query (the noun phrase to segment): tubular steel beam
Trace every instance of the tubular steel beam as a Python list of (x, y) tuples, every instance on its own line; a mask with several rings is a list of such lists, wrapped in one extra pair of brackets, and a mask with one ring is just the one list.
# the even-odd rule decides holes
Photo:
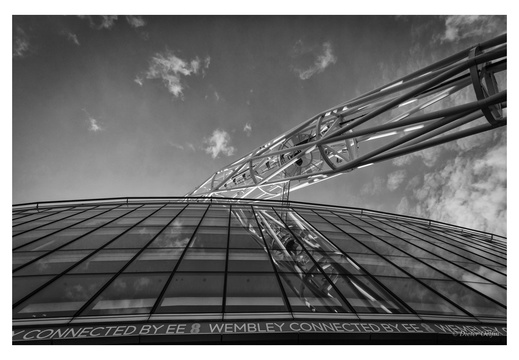
[[(506, 77), (507, 47), (507, 38), (505, 34), (469, 48), (349, 101), (340, 104), (310, 118), (215, 173), (186, 196), (267, 199), (278, 197), (288, 199), (288, 189), (295, 190), (368, 165), (474, 134), (506, 125), (506, 90), (495, 75), (502, 72)], [(475, 120), (483, 117), (488, 121), (487, 126), (479, 126)], [(363, 145), (368, 141), (372, 142), (370, 146)]]

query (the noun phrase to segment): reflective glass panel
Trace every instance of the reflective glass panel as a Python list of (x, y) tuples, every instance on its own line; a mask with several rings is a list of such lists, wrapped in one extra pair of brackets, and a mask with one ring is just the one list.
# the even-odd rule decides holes
[(48, 230), (34, 230), (21, 234), (14, 236), (13, 235), (12, 242), (13, 248), (20, 248), (20, 251), (24, 251), (22, 247), (21, 249), (20, 247), (33, 241), (49, 234), (56, 231), (57, 230), (50, 230), (46, 229)]
[(339, 290), (355, 310), (357, 312), (392, 314), (399, 313), (406, 313), (409, 311), (392, 296), (371, 278), (363, 276), (354, 276), (340, 275), (336, 281), (335, 284)]
[(107, 248), (142, 248), (163, 228), (159, 227), (152, 227), (138, 226), (125, 233), (118, 238), (107, 246)]
[(227, 242), (228, 234), (227, 227), (199, 227), (193, 238), (192, 243), (188, 246), (199, 248), (223, 248), (227, 247)]
[(407, 275), (395, 266), (390, 263), (383, 258), (377, 255), (373, 254), (357, 254), (353, 253), (349, 256), (354, 260), (365, 270), (372, 275), (393, 276), (402, 277), (406, 277)]
[(77, 240), (69, 244), (62, 248), (64, 250), (89, 249), (97, 249), (103, 246), (127, 229), (124, 228), (102, 228), (92, 232)]
[(205, 249), (191, 248), (186, 250), (186, 252), (179, 265), (178, 271), (224, 271), (225, 269), (226, 249)]
[(429, 280), (424, 280), (425, 283), (469, 312), (473, 315), (478, 316), (501, 317), (506, 317), (506, 309), (498, 305), (494, 302), (476, 293), (472, 290), (455, 281)]
[(168, 277), (168, 274), (160, 274), (147, 273), (143, 274), (121, 274), (83, 311), (81, 315), (96, 315), (129, 314), (146, 313), (150, 312), (166, 282)]
[(305, 275), (303, 274), (279, 273), (280, 277), (291, 308), (293, 312), (314, 312), (341, 313), (350, 311), (348, 307), (327, 280), (323, 277), (316, 274)]
[(384, 285), (392, 291), (395, 295), (418, 313), (438, 315), (466, 315), (466, 314), (417, 281), (411, 278), (377, 277), (377, 280), (381, 281)]
[(259, 250), (259, 251), (247, 249), (240, 250), (234, 249), (229, 250), (229, 254), (228, 271), (235, 272), (272, 272), (274, 271), (269, 257), (265, 250)]
[(284, 311), (289, 311), (284, 303), (281, 291), (279, 287), (278, 282), (274, 274), (228, 273), (227, 278), (226, 305), (225, 312), (258, 312), (263, 311), (267, 312)]
[(176, 273), (173, 277), (156, 312), (159, 313), (187, 313), (222, 312), (223, 295), (224, 285), (224, 273)]
[(79, 237), (84, 234), (89, 230), (85, 229), (66, 229), (63, 230), (27, 245), (19, 249), (22, 251), (39, 251), (52, 250), (57, 248)]
[(13, 274), (14, 276), (25, 275), (35, 275), (58, 274), (80, 261), (92, 252), (89, 250), (82, 250), (80, 251), (56, 251), (24, 267)]
[(49, 317), (72, 316), (110, 279), (111, 275), (68, 275), (59, 278), (35, 294), (18, 306), (13, 311), (13, 318), (32, 318)]
[(119, 250), (101, 250), (73, 268), (69, 273), (113, 273), (117, 272), (130, 261), (133, 256), (137, 253), (138, 249), (123, 249)]
[(244, 248), (257, 249), (264, 248), (265, 246), (259, 230), (258, 228), (249, 228), (249, 230), (242, 228), (236, 228), (232, 227), (230, 230), (229, 248)]
[[(423, 260), (423, 262), (410, 257), (390, 256), (385, 257), (394, 263), (401, 268), (409, 273), (413, 276), (417, 278), (426, 278), (447, 279), (447, 277), (434, 269), (427, 265), (427, 263), (430, 259)], [(384, 275), (383, 273), (379, 275)]]
[(12, 300), (13, 304), (14, 304), (21, 299), (54, 277), (52, 276), (32, 276), (28, 277), (13, 277), (12, 284)]
[(173, 271), (174, 268), (184, 250), (176, 248), (166, 248), (162, 249), (147, 249), (140, 254), (125, 270), (124, 272), (154, 272)]
[(47, 252), (13, 252), (12, 265), (13, 269), (17, 268), (24, 264), (25, 264), (34, 259), (46, 253)]

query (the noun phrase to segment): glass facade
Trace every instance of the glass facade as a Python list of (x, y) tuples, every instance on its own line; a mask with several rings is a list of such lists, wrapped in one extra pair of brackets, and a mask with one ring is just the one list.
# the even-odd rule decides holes
[(87, 202), (83, 204), (26, 205), (13, 207), (13, 325), (44, 322), (59, 324), (132, 319), (157, 320), (192, 319), (196, 320), (265, 319), (412, 319), (428, 321), (435, 319), (481, 323), (506, 323), (506, 239), (492, 235), (431, 221), (365, 210), (298, 203), (285, 204), (275, 201), (184, 199)]

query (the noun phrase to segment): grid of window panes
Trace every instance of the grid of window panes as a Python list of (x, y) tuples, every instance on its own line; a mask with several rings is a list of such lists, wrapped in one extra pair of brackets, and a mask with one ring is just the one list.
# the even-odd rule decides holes
[(475, 232), (404, 217), (344, 208), (300, 205), (285, 206), (277, 202), (198, 202), (185, 199), (175, 201), (140, 203), (136, 202), (13, 208), (13, 320), (56, 319), (60, 321), (129, 317), (156, 320), (176, 319), (303, 318), (371, 318), (386, 316), (430, 319), (447, 316), (456, 319), (468, 318), (479, 321), (506, 320), (506, 241)]

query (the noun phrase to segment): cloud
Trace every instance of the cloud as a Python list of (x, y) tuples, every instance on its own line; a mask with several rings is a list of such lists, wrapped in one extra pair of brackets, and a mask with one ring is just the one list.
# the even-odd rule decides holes
[(144, 75), (146, 79), (160, 79), (167, 88), (169, 92), (178, 98), (179, 97), (183, 98), (183, 90), (185, 85), (183, 84), (182, 77), (193, 75), (205, 74), (205, 69), (209, 66), (210, 60), (208, 56), (203, 62), (197, 57), (190, 61), (183, 60), (172, 52), (167, 50), (163, 53), (158, 53), (151, 58), (149, 67)]
[(77, 35), (69, 32), (67, 34), (66, 32), (67, 39), (71, 40), (74, 43), (78, 46), (80, 46), (80, 45)]
[(393, 172), (388, 175), (387, 186), (387, 188), (391, 191), (393, 191), (399, 188), (401, 184), (405, 179), (407, 174), (406, 170), (398, 170)]
[(243, 131), (247, 134), (245, 135), (250, 136), (252, 132), (252, 127), (250, 123), (246, 123), (243, 129)]
[(227, 156), (231, 156), (235, 153), (236, 149), (232, 146), (229, 145), (231, 139), (228, 133), (224, 130), (217, 129), (213, 131), (212, 136), (204, 139), (204, 144), (207, 144), (207, 147), (204, 149), (206, 153), (210, 154), (213, 159), (217, 157), (221, 153)]
[[(324, 42), (322, 48), (322, 53), (317, 55), (315, 58), (313, 65), (305, 69), (303, 69), (296, 67), (293, 69), (298, 75), (300, 79), (305, 80), (310, 78), (315, 74), (323, 72), (329, 65), (336, 63), (337, 59), (334, 55), (332, 47), (329, 42)], [(296, 48), (295, 52), (300, 54), (304, 51), (300, 50), (302, 43), (300, 40), (295, 47)]]
[(134, 80), (134, 82), (136, 82), (139, 86), (143, 86), (143, 78), (138, 75), (137, 75)]
[(445, 17), (445, 30), (439, 40), (442, 42), (456, 42), (466, 38), (493, 36), (506, 31), (506, 17), (494, 16), (468, 15), (455, 15)]
[(86, 115), (87, 117), (87, 122), (89, 126), (89, 131), (93, 132), (97, 132), (105, 130), (104, 129), (101, 125), (100, 121), (99, 121), (93, 117), (84, 109), (82, 109)]
[(27, 35), (23, 30), (22, 28), (18, 27), (15, 28), (13, 39), (13, 57), (24, 57), (29, 50), (30, 44), (29, 39)]
[(98, 24), (97, 25), (95, 20), (89, 15), (78, 15), (78, 17), (89, 22), (89, 26), (92, 28), (95, 28), (99, 30), (104, 29), (111, 29), (115, 24), (115, 22), (118, 18), (118, 16), (110, 15), (103, 15), (95, 18), (100, 20)]
[(183, 146), (180, 144), (175, 143), (170, 141), (168, 141), (169, 145), (171, 145), (171, 146), (180, 150), (184, 150), (184, 146)]
[(372, 181), (370, 181), (366, 183), (362, 186), (361, 191), (360, 191), (362, 195), (373, 195), (381, 193), (384, 186), (384, 181), (381, 177), (375, 176)]
[(493, 146), (486, 149), (478, 149), (482, 154), (473, 156), (468, 153), (461, 153), (454, 159), (447, 161), (441, 169), (424, 175), (423, 185), (414, 189), (409, 200), (415, 201), (416, 205), (410, 207), (410, 211), (416, 215), (462, 226), (499, 234), (506, 235), (506, 222), (507, 206), (506, 198), (507, 178), (506, 155), (506, 133), (494, 134)]
[(129, 23), (131, 27), (136, 28), (142, 27), (146, 25), (146, 23), (144, 19), (140, 16), (126, 16), (126, 19), (128, 23)]

